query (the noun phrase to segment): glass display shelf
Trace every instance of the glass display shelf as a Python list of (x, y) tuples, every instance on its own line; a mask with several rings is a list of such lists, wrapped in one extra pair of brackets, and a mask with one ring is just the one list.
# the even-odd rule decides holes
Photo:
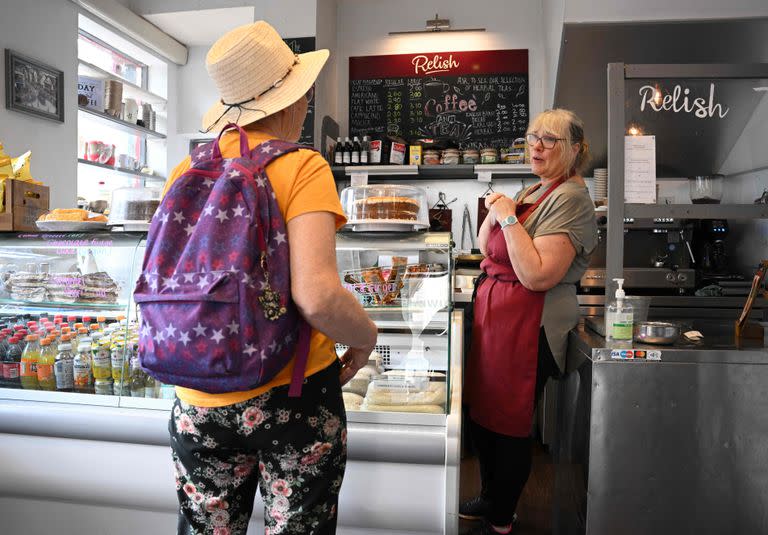
[[(361, 421), (379, 422), (402, 421), (406, 413), (438, 421), (446, 415), (450, 407), (451, 363), (451, 334), (452, 286), (451, 242), (449, 233), (355, 233), (345, 232), (337, 235), (337, 264), (342, 285), (355, 296), (378, 329), (377, 343), (368, 364), (343, 388), (346, 408)], [(341, 353), (347, 349), (344, 345), (337, 345), (337, 352)]]

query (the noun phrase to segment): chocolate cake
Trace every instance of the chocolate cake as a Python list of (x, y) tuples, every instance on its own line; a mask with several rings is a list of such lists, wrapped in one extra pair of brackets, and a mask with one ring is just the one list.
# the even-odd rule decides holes
[(415, 199), (407, 197), (391, 196), (377, 196), (355, 201), (354, 208), (354, 218), (360, 220), (380, 219), (385, 220), (398, 220), (413, 221), (417, 220), (420, 206), (420, 202)]

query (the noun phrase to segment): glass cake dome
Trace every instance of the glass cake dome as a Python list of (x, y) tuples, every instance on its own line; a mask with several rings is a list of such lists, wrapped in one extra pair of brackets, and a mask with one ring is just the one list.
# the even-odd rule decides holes
[(403, 185), (378, 184), (376, 185), (352, 186), (344, 189), (341, 194), (341, 203), (348, 221), (347, 228), (356, 231), (399, 231), (406, 232), (429, 229), (428, 208), (425, 191), (418, 187)]

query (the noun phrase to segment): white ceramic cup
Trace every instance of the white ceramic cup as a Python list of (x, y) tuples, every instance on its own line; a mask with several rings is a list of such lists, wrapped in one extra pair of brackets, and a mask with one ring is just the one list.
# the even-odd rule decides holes
[(124, 101), (123, 116), (123, 120), (130, 123), (135, 124), (137, 121), (139, 108), (137, 102), (133, 98), (129, 98)]

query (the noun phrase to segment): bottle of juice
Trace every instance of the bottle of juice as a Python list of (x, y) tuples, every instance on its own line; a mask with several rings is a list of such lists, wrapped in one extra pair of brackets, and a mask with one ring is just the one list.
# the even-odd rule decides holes
[(22, 354), (20, 364), (20, 375), (22, 388), (27, 389), (34, 390), (38, 389), (38, 385), (37, 366), (41, 351), (38, 334), (29, 334), (26, 338), (26, 346)]
[(126, 365), (125, 344), (122, 342), (118, 341), (112, 344), (110, 352), (111, 358), (112, 378), (115, 383), (123, 382), (129, 377), (130, 371)]
[(138, 356), (133, 356), (130, 363), (131, 368), (130, 375), (130, 391), (132, 397), (153, 397), (146, 394), (146, 375), (140, 366)]
[(101, 380), (112, 379), (111, 359), (111, 355), (109, 350), (109, 346), (102, 343), (102, 337), (98, 332), (92, 335), (92, 372), (95, 380)]
[(107, 326), (106, 319), (106, 317), (102, 316), (98, 316), (97, 319), (97, 323), (101, 331), (105, 330)]
[(37, 370), (38, 386), (40, 390), (52, 391), (56, 390), (56, 382), (54, 374), (54, 367), (56, 356), (56, 351), (51, 338), (46, 338), (41, 341), (41, 350), (37, 365)]
[(20, 364), (22, 352), (21, 339), (13, 335), (10, 340), (8, 346), (2, 365), (2, 374), (5, 388), (21, 388), (20, 373)]
[(55, 358), (54, 371), (56, 386), (56, 390), (60, 392), (72, 392), (74, 389), (73, 358), (71, 345), (67, 336), (64, 336), (62, 342), (58, 347), (58, 353)]
[(86, 342), (81, 342), (73, 361), (73, 370), (74, 388), (76, 392), (85, 393), (94, 393), (94, 387), (92, 371), (91, 354), (91, 346), (90, 341)]

